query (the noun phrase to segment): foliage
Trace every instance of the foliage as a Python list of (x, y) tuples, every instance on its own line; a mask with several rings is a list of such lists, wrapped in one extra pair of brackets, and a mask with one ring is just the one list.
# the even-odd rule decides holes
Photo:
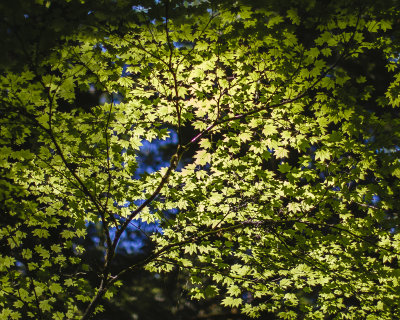
[[(201, 2), (139, 4), (124, 12), (125, 1), (114, 8), (107, 2), (91, 11), (91, 2), (40, 1), (27, 7), (27, 24), (47, 10), (54, 14), (53, 23), (65, 7), (87, 14), (74, 30), (58, 28), (45, 45), (39, 40), (48, 33), (32, 31), (33, 42), (26, 36), (18, 37), (24, 22), (4, 18), (16, 45), (8, 53), (24, 59), (17, 65), (2, 66), (1, 83), (1, 131), (0, 176), (1, 192), (0, 319), (89, 319), (102, 311), (101, 299), (112, 297), (124, 283), (119, 280), (142, 268), (159, 273), (180, 269), (190, 274), (190, 294), (197, 299), (219, 297), (222, 304), (254, 317), (270, 312), (283, 319), (392, 319), (399, 316), (400, 286), (398, 211), (400, 186), (399, 129), (398, 9), (389, 1), (379, 3), (338, 1), (331, 3), (308, 1), (254, 3), (212, 4)], [(116, 269), (114, 262), (119, 243), (129, 230), (142, 224), (156, 224), (151, 251), (139, 260)], [(179, 138), (168, 166), (151, 173), (144, 173), (137, 158), (143, 144), (168, 139), (175, 132)], [(84, 238), (90, 225), (101, 226), (102, 266), (92, 265), (85, 254)], [(83, 106), (80, 96), (93, 90), (101, 93), (105, 103)], [(119, 13), (108, 19), (104, 7)], [(181, 161), (187, 155), (194, 154), (191, 163)]]

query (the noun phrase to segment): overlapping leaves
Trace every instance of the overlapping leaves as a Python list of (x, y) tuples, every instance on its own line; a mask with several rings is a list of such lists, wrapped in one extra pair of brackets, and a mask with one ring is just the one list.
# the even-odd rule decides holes
[[(392, 318), (399, 309), (399, 245), (397, 212), (400, 170), (396, 148), (399, 144), (399, 119), (390, 108), (397, 106), (397, 70), (392, 61), (396, 39), (389, 38), (391, 10), (383, 18), (372, 8), (338, 6), (322, 20), (301, 8), (292, 8), (285, 12), (236, 6), (230, 9), (208, 10), (206, 14), (177, 20), (167, 18), (146, 21), (144, 12), (139, 13), (142, 24), (125, 23), (124, 27), (104, 25), (96, 26), (99, 37), (89, 37), (87, 32), (70, 35), (42, 61), (28, 64), (22, 74), (9, 72), (1, 77), (1, 108), (6, 116), (1, 120), (1, 199), (3, 203), (0, 264), (2, 317), (14, 319), (34, 317), (61, 319), (76, 318), (88, 319), (95, 311), (101, 299), (123, 273), (145, 265), (150, 270), (161, 272), (177, 267), (187, 271), (192, 280), (191, 293), (198, 298), (220, 295), (224, 306), (239, 308), (252, 317), (269, 311), (284, 319), (333, 317), (379, 319)], [(153, 235), (155, 250), (140, 263), (114, 273), (112, 261), (120, 239), (129, 226), (138, 220), (161, 224), (162, 232)], [(169, 166), (153, 173), (140, 175), (136, 156), (143, 142), (167, 138), (173, 129), (178, 135), (178, 146)], [(82, 264), (79, 257), (85, 249), (79, 246), (88, 223), (98, 223), (102, 226), (105, 248), (104, 265), (99, 271)], [(387, 84), (384, 92), (374, 93), (372, 80), (347, 65), (368, 56), (372, 49), (381, 52), (388, 65)], [(87, 107), (80, 106), (79, 93), (89, 91), (101, 91), (104, 103)], [(194, 153), (193, 162), (181, 168), (178, 160), (185, 154)], [(89, 274), (100, 274), (98, 288), (91, 288), (87, 280)]]

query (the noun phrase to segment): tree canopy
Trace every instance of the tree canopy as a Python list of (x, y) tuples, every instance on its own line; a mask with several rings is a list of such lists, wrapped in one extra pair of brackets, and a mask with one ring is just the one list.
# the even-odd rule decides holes
[[(158, 274), (180, 269), (188, 278), (188, 294), (197, 299), (217, 298), (224, 307), (236, 308), (251, 318), (273, 313), (278, 319), (391, 319), (400, 317), (400, 241), (398, 209), (400, 204), (400, 136), (399, 9), (394, 1), (234, 1), (144, 1), (133, 4), (128, 1), (18, 1), (11, 8), (1, 5), (2, 61), (0, 65), (0, 187), (0, 319), (88, 319), (100, 317), (105, 299), (112, 299), (124, 284), (123, 278), (144, 269)], [(145, 226), (154, 226), (148, 240), (150, 250), (134, 261), (116, 264), (115, 257), (131, 230), (146, 234)], [(167, 164), (147, 171), (140, 159), (144, 146), (158, 146), (168, 144)], [(99, 228), (98, 246), (104, 250), (99, 264), (92, 264), (85, 243), (91, 226)]]

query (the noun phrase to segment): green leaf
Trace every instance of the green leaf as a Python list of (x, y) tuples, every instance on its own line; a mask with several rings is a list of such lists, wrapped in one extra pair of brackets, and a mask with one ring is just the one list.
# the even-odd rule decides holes
[(49, 289), (52, 293), (56, 294), (61, 292), (62, 290), (61, 284), (60, 286), (58, 283), (53, 283), (49, 286)]
[(284, 163), (279, 165), (279, 169), (278, 170), (282, 173), (286, 173), (290, 171), (291, 170), (291, 166), (287, 163)]
[(211, 154), (209, 153), (205, 150), (199, 150), (194, 157), (196, 159), (195, 162), (196, 164), (200, 165), (204, 165), (208, 163), (210, 163), (211, 159)]

